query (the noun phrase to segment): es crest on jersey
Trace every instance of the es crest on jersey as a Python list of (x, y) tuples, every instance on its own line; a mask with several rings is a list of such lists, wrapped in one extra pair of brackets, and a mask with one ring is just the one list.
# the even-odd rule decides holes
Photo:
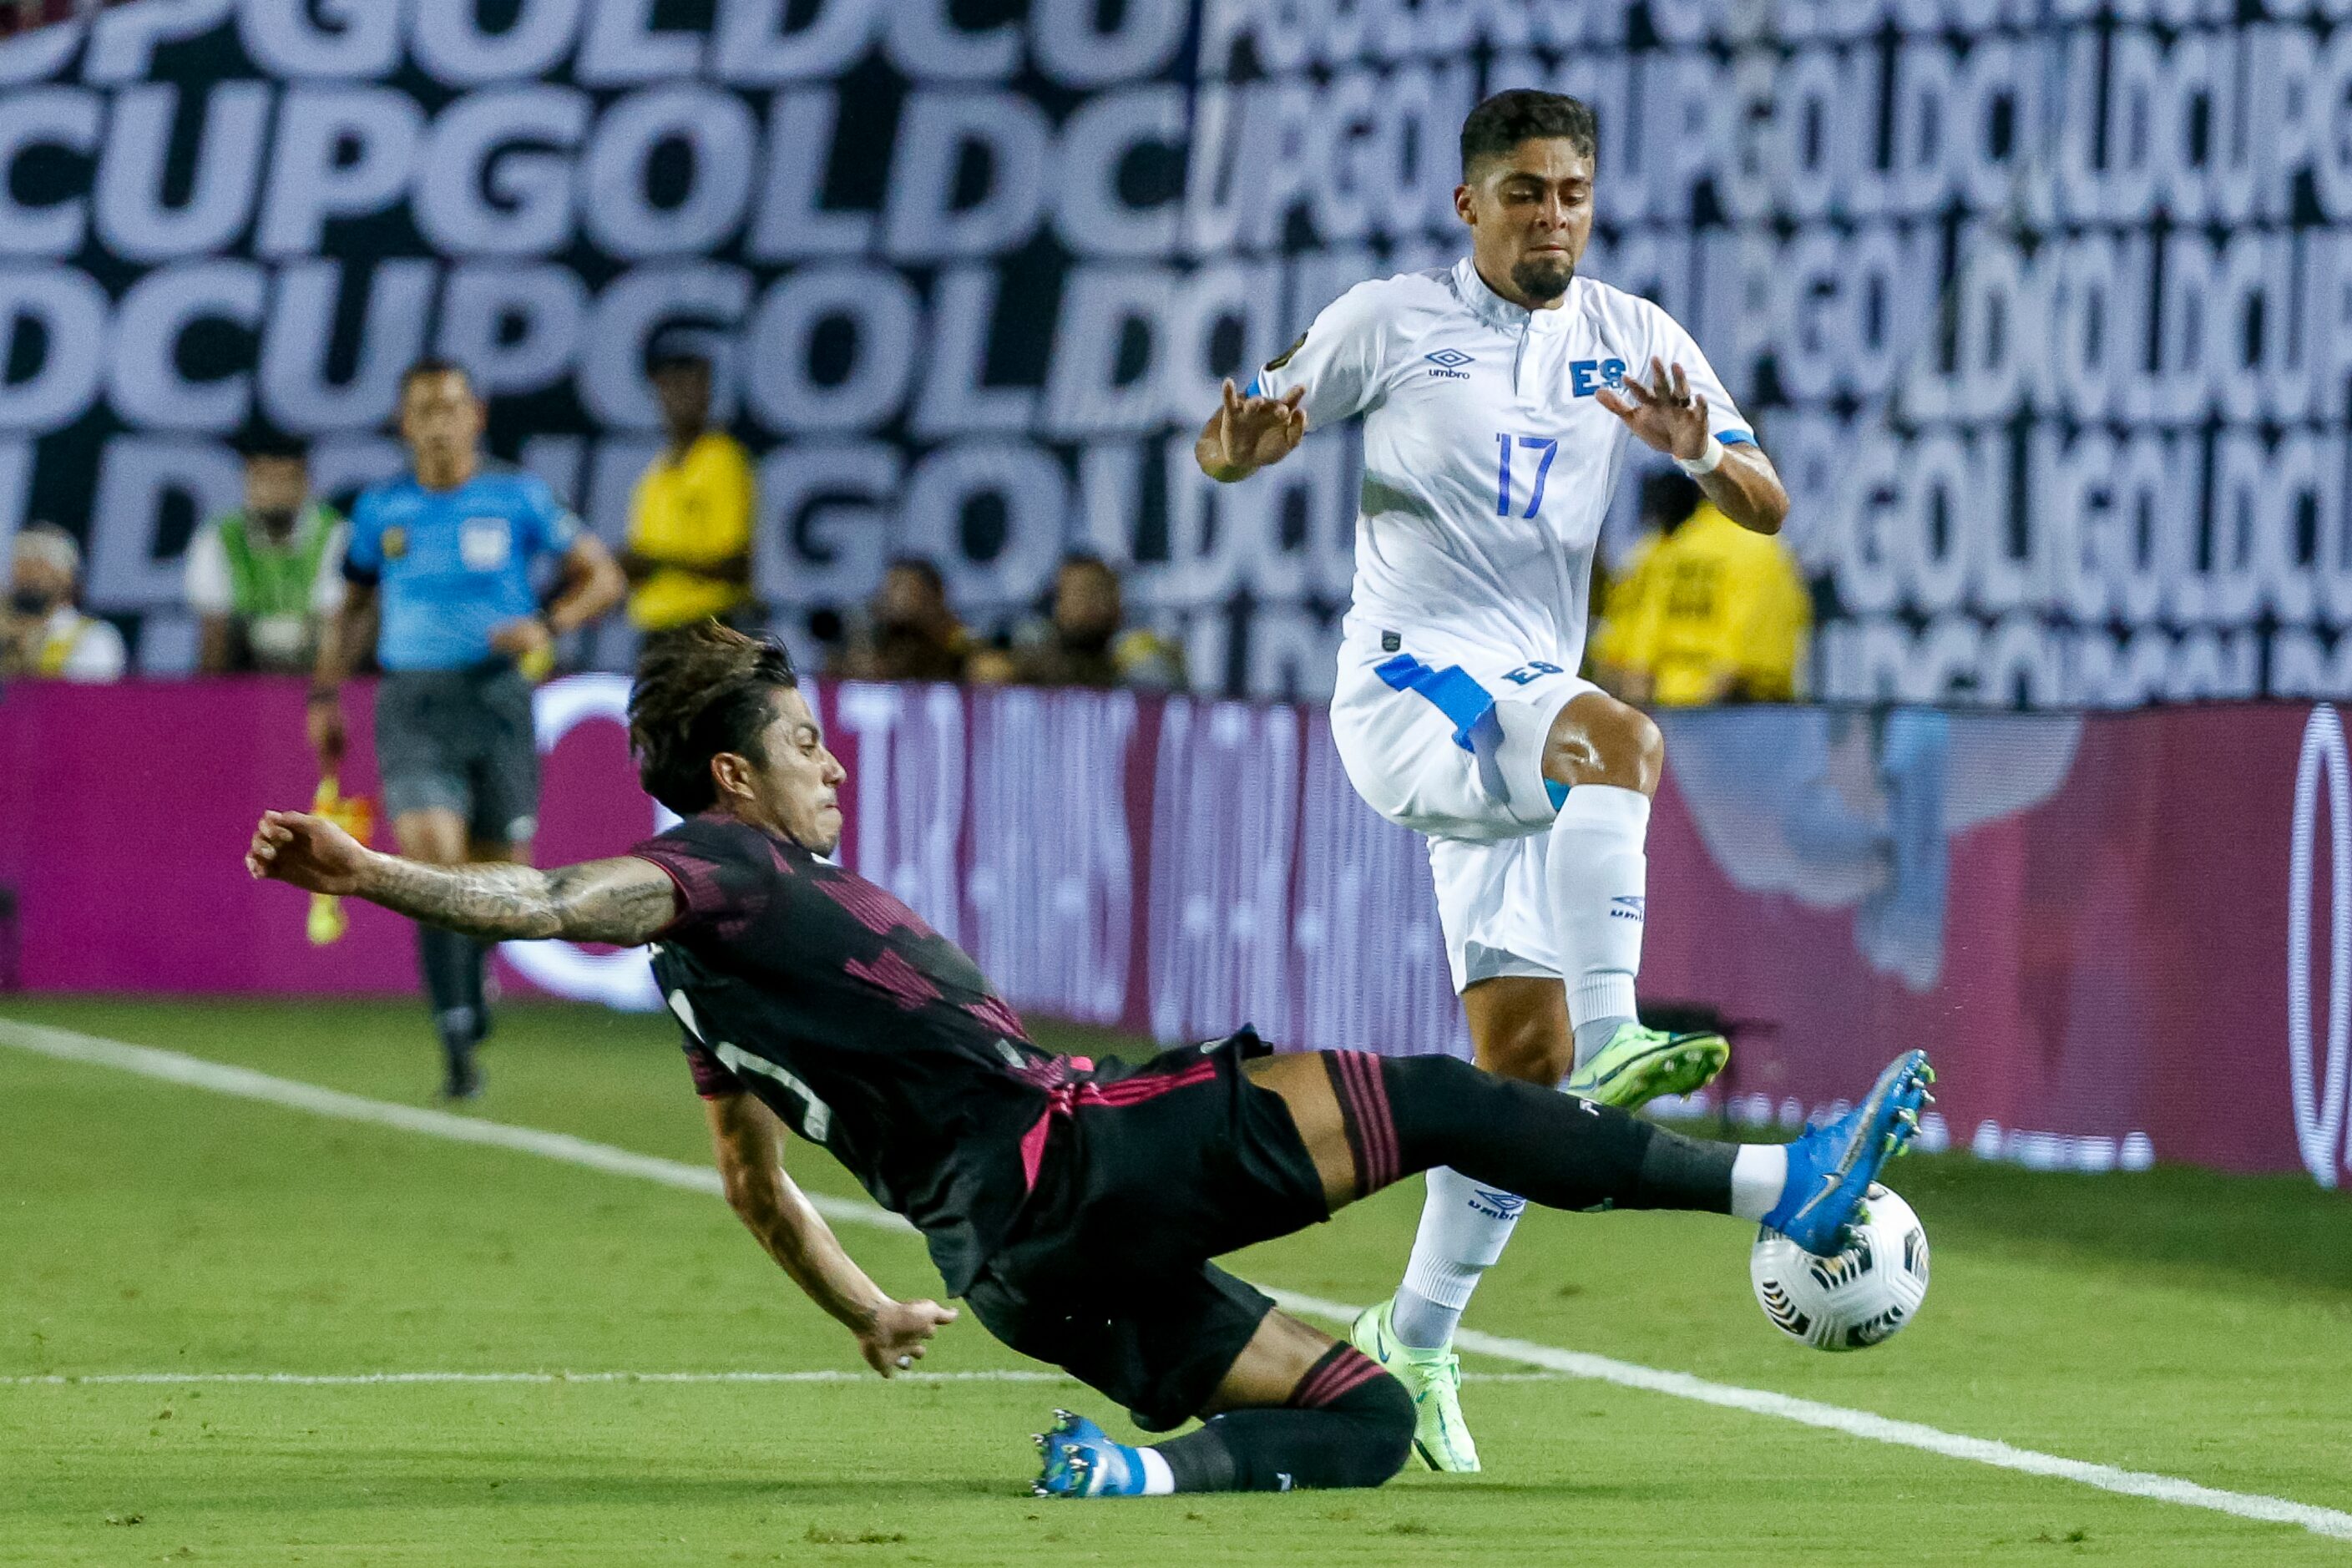
[(492, 517), (474, 517), (467, 520), (460, 530), (460, 556), (465, 568), (473, 571), (495, 571), (506, 565), (511, 554), (511, 527), (506, 519)]
[(382, 535), (381, 551), (384, 560), (399, 559), (406, 553), (408, 542), (406, 529), (397, 526), (385, 528)]

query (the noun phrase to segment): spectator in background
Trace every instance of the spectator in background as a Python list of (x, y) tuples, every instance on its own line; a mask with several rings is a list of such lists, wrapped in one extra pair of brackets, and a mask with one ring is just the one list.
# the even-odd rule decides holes
[(843, 679), (878, 680), (958, 681), (963, 679), (975, 643), (948, 602), (942, 575), (931, 561), (906, 555), (889, 563), (869, 607), (867, 626), (852, 637), (829, 674)]
[(651, 377), (667, 430), (668, 445), (641, 476), (634, 491), (622, 566), (631, 584), (627, 615), (640, 632), (649, 635), (676, 630), (713, 617), (733, 622), (750, 610), (756, 494), (752, 467), (743, 447), (726, 432), (709, 427), (713, 371), (708, 356), (676, 346), (657, 350)]
[(18, 531), (14, 543), (9, 599), (0, 613), (0, 676), (49, 677), (81, 682), (111, 682), (123, 677), (127, 662), (126, 646), (119, 630), (109, 622), (84, 615), (78, 606), (81, 560), (79, 548), (70, 534), (53, 525), (39, 522)]
[(349, 528), (335, 509), (311, 496), (306, 454), (298, 444), (260, 439), (247, 446), (244, 466), (245, 507), (203, 525), (191, 541), (184, 563), (184, 592), (189, 607), (199, 619), (199, 669), (209, 675), (236, 672), (308, 673), (314, 665), (320, 629), (340, 609), (345, 594), (341, 567)]
[(1181, 649), (1146, 628), (1125, 629), (1120, 580), (1109, 563), (1087, 552), (1066, 555), (1056, 576), (1048, 619), (1025, 628), (1012, 650), (973, 660), (973, 679), (1051, 687), (1129, 688), (1160, 690), (1181, 689), (1186, 682)]
[(1667, 707), (1750, 701), (1789, 701), (1799, 696), (1811, 619), (1810, 597), (1792, 554), (1780, 539), (1743, 529), (1705, 500), (1696, 485), (1678, 472), (1663, 472), (1643, 480), (1641, 507), (1644, 531), (1625, 573), (1607, 593), (1603, 623), (1592, 647), (1596, 679), (1610, 692), (1629, 702)]

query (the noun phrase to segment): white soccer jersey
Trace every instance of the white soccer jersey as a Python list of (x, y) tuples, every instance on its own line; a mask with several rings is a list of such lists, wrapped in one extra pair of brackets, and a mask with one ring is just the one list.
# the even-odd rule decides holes
[(1573, 672), (1582, 660), (1591, 556), (1615, 489), (1630, 431), (1593, 396), (1633, 374), (1647, 381), (1651, 358), (1683, 365), (1691, 389), (1706, 399), (1712, 430), (1727, 445), (1754, 437), (1694, 340), (1656, 304), (1591, 279), (1574, 279), (1559, 309), (1528, 311), (1496, 296), (1465, 258), (1450, 269), (1404, 274), (1357, 285), (1325, 309), (1294, 349), (1258, 374), (1250, 390), (1274, 397), (1301, 386), (1310, 430), (1363, 414), (1364, 462), (1349, 635), (1366, 627), (1397, 628), (1556, 662)]

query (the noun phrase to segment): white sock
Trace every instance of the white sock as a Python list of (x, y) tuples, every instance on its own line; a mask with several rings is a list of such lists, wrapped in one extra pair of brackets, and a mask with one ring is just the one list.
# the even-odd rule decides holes
[(1137, 1449), (1143, 1473), (1144, 1482), (1143, 1495), (1151, 1496), (1171, 1495), (1175, 1489), (1172, 1469), (1166, 1458), (1150, 1447), (1141, 1447)]
[(1785, 1144), (1746, 1144), (1738, 1148), (1731, 1175), (1730, 1212), (1735, 1218), (1760, 1222), (1780, 1201), (1785, 1186), (1788, 1163)]
[(1440, 1349), (1451, 1342), (1454, 1329), (1484, 1272), (1497, 1260), (1516, 1226), (1525, 1200), (1484, 1187), (1447, 1167), (1435, 1167), (1425, 1173), (1425, 1208), (1391, 1317), (1400, 1340), (1412, 1349)]
[(1613, 1035), (1617, 1025), (1635, 1018), (1635, 979), (1639, 972), (1646, 900), (1645, 837), (1652, 803), (1639, 791), (1602, 784), (1572, 787), (1549, 831), (1546, 874), (1555, 938), (1576, 1037), (1576, 1060), (1580, 1067)]

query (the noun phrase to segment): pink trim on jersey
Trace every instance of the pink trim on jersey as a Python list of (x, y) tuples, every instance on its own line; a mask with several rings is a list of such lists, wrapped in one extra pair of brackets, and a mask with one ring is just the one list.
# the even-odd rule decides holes
[(876, 935), (886, 935), (897, 929), (907, 929), (921, 935), (930, 935), (930, 929), (900, 900), (883, 889), (849, 874), (819, 880), (818, 889)]
[(854, 958), (845, 964), (845, 972), (891, 994), (902, 1010), (914, 1011), (929, 1002), (939, 999), (941, 994), (930, 981), (897, 952), (885, 951), (870, 964)]
[[(1175, 1073), (1145, 1073), (1105, 1084), (1079, 1081), (1056, 1084), (1048, 1088), (1048, 1106), (1020, 1141), (1025, 1190), (1034, 1190), (1052, 1121), (1056, 1116), (1072, 1116), (1080, 1108), (1122, 1109), (1149, 1101), (1171, 1092), (1214, 1079), (1217, 1066), (1213, 1061), (1198, 1061)], [(1086, 1058), (1074, 1058), (1083, 1070), (1091, 1070), (1092, 1063)]]

